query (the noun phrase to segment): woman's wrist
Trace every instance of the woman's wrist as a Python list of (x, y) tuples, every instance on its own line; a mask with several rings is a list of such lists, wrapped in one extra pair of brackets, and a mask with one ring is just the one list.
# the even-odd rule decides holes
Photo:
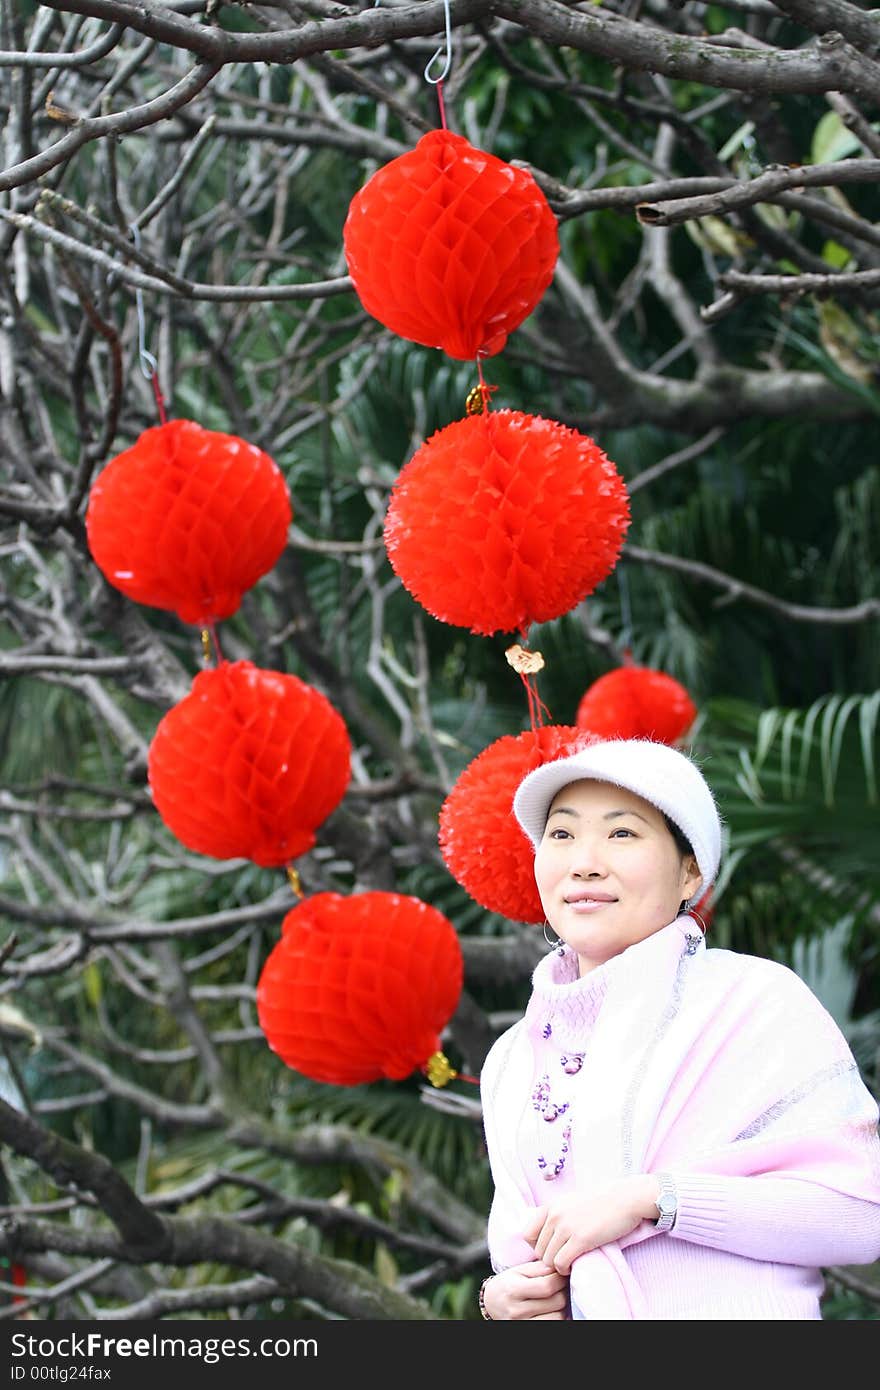
[(660, 1193), (660, 1180), (653, 1174), (644, 1174), (639, 1176), (638, 1181), (639, 1185), (637, 1198), (638, 1210), (641, 1219), (646, 1220), (656, 1221), (658, 1217), (657, 1199)]

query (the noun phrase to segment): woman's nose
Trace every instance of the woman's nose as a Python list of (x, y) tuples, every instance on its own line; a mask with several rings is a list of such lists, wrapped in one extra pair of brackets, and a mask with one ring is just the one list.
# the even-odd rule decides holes
[(571, 864), (571, 871), (573, 876), (583, 878), (603, 877), (607, 871), (600, 845), (586, 839), (577, 843)]

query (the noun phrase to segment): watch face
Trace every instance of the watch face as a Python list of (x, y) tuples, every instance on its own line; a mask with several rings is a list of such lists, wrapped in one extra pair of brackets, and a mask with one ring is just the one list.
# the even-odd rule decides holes
[(675, 1213), (676, 1209), (676, 1203), (675, 1198), (667, 1194), (664, 1194), (658, 1198), (656, 1203), (661, 1215), (670, 1215)]

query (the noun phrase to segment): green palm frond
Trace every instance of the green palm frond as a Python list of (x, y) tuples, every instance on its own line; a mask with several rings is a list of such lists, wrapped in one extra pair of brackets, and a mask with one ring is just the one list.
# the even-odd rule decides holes
[(506, 919), (489, 912), (473, 899), (458, 883), (440, 861), (438, 855), (438, 862), (432, 863), (423, 861), (411, 868), (400, 872), (398, 878), (401, 891), (411, 894), (430, 904), (445, 915), (454, 925), (459, 932), (466, 933), (492, 934), (507, 930)]
[[(719, 926), (735, 947), (745, 940), (760, 954), (790, 950), (797, 934), (809, 939), (829, 930), (846, 912), (852, 913), (848, 934), (853, 950), (880, 909), (880, 866), (877, 861), (878, 797), (877, 755), (880, 691), (865, 695), (826, 695), (804, 709), (763, 709), (740, 701), (714, 699), (704, 708), (697, 754), (716, 794), (725, 821), (730, 850), (715, 896), (720, 905)], [(865, 944), (857, 949), (864, 968), (872, 968)]]
[(420, 1095), (424, 1083), (415, 1077), (401, 1083), (381, 1083), (352, 1087), (323, 1085), (290, 1075), (283, 1093), (289, 1123), (306, 1124), (313, 1122), (340, 1124), (387, 1139), (407, 1151), (461, 1199), (481, 1208), (488, 1204), (488, 1174), (484, 1161), (481, 1130), (471, 1119), (446, 1113), (424, 1103)]
[(95, 723), (89, 706), (76, 694), (60, 685), (25, 677), (17, 677), (0, 683), (0, 777), (4, 785), (40, 782), (48, 774), (62, 772), (71, 776), (70, 749), (79, 750), (81, 773), (90, 758), (93, 770), (97, 772), (94, 741)]
[(838, 489), (835, 496), (836, 525), (834, 529), (834, 542), (826, 569), (822, 597), (825, 602), (832, 601), (836, 593), (849, 591), (856, 600), (875, 596), (880, 590), (880, 571), (877, 564), (877, 536), (880, 529), (880, 470), (873, 465), (851, 483)]
[(822, 696), (806, 709), (760, 709), (740, 701), (715, 699), (708, 704), (706, 739), (714, 748), (726, 752), (726, 763), (718, 770), (734, 798), (764, 809), (776, 808), (796, 820), (814, 814), (816, 807), (843, 812), (852, 807), (875, 818), (878, 801), (878, 719), (880, 715), (880, 691), (864, 694)]
[(820, 933), (809, 938), (801, 936), (795, 941), (790, 963), (796, 972), (812, 990), (835, 1020), (846, 1038), (864, 1076), (869, 1080), (876, 1071), (880, 1041), (880, 1008), (866, 1015), (857, 1016), (856, 1004), (859, 976), (850, 959), (856, 913), (846, 912)]

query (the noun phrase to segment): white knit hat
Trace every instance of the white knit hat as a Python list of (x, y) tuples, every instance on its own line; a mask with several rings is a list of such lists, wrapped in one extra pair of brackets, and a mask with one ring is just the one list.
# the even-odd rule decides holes
[(654, 805), (679, 827), (692, 846), (702, 878), (702, 892), (712, 884), (718, 871), (721, 848), (721, 821), (712, 793), (696, 764), (684, 754), (663, 743), (640, 739), (618, 739), (595, 742), (570, 756), (545, 763), (525, 776), (515, 793), (513, 808), (516, 818), (536, 849), (543, 836), (550, 806), (557, 792), (572, 782), (585, 779), (602, 781), (627, 789)]

